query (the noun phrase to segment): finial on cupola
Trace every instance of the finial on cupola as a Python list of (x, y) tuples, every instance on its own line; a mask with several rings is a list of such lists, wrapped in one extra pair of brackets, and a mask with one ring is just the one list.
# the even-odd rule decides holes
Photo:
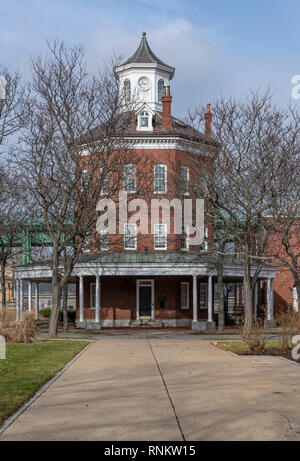
[(142, 32), (142, 36), (145, 37), (146, 37), (146, 32)]

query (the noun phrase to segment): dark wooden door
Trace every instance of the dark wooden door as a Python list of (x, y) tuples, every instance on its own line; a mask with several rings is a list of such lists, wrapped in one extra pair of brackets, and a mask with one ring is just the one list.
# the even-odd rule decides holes
[(140, 287), (139, 288), (139, 315), (141, 316), (150, 317), (151, 315), (152, 288), (151, 286), (147, 287), (142, 286)]

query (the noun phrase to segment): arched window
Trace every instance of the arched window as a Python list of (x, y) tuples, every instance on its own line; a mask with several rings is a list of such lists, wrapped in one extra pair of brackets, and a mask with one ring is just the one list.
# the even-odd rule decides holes
[(158, 82), (158, 101), (161, 101), (162, 100), (163, 92), (164, 82), (161, 78)]
[(127, 101), (127, 102), (131, 100), (131, 84), (129, 80), (125, 80), (124, 85), (124, 91), (125, 101)]
[(149, 113), (146, 111), (142, 111), (140, 115), (140, 127), (143, 128), (148, 128), (149, 126)]

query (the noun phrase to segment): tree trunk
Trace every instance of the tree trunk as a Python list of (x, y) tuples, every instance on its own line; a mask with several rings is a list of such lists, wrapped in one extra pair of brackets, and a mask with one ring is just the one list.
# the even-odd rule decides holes
[(218, 306), (218, 329), (219, 333), (224, 331), (225, 323), (224, 301), (224, 293), (223, 272), (223, 258), (220, 254), (218, 257), (217, 264), (218, 286), (218, 297), (219, 301)]
[(5, 322), (6, 316), (6, 295), (5, 276), (5, 264), (2, 263), (1, 266), (1, 282), (2, 300), (2, 321)]
[(63, 288), (63, 330), (66, 331), (68, 330), (68, 318), (67, 309), (68, 291), (68, 284), (65, 284)]
[(58, 319), (61, 303), (61, 288), (58, 281), (54, 281), (52, 280), (53, 291), (52, 298), (52, 306), (50, 319), (49, 330), (49, 337), (53, 337), (57, 335), (57, 327)]
[(251, 272), (250, 259), (245, 256), (244, 271), (244, 317), (245, 315), (244, 322), (243, 337), (247, 337), (251, 333), (253, 320), (253, 304), (251, 284)]

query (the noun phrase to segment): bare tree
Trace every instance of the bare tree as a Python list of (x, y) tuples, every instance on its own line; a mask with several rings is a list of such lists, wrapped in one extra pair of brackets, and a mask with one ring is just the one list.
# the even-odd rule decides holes
[[(280, 110), (274, 105), (269, 90), (264, 93), (251, 91), (245, 102), (239, 103), (231, 99), (222, 99), (213, 104), (213, 137), (218, 143), (220, 147), (216, 153), (211, 171), (207, 176), (207, 198), (209, 210), (213, 210), (214, 218), (219, 218), (229, 228), (236, 245), (236, 254), (243, 258), (244, 270), (245, 318), (243, 335), (247, 336), (251, 330), (253, 319), (253, 289), (264, 262), (269, 261), (266, 254), (268, 232), (265, 223), (265, 216), (269, 215), (273, 206), (286, 191), (291, 189), (293, 182), (291, 178), (285, 174), (286, 166), (289, 162), (291, 157), (298, 148), (298, 142), (300, 126), (298, 114), (289, 108)], [(204, 109), (199, 109), (193, 116), (194, 122), (203, 120)], [(256, 274), (251, 276), (252, 269)]]
[(96, 231), (96, 205), (104, 189), (106, 198), (116, 196), (123, 178), (124, 163), (134, 161), (134, 152), (126, 151), (126, 145), (123, 135), (134, 119), (132, 107), (128, 108), (119, 90), (117, 81), (113, 71), (115, 62), (106, 64), (98, 76), (92, 76), (88, 73), (83, 48), (76, 46), (67, 46), (56, 41), (53, 45), (48, 44), (49, 55), (44, 61), (39, 57), (32, 60), (33, 78), (30, 86), (31, 98), (28, 106), (30, 113), (26, 122), (26, 130), (22, 138), (24, 148), (20, 162), (27, 187), (32, 198), (39, 207), (40, 217), (50, 237), (52, 245), (51, 257), (48, 263), (51, 269), (53, 291), (49, 335), (54, 336), (56, 332), (62, 289), (67, 289), (67, 284), (75, 264), (86, 245), (88, 240), (91, 247), (97, 247), (100, 238)]

